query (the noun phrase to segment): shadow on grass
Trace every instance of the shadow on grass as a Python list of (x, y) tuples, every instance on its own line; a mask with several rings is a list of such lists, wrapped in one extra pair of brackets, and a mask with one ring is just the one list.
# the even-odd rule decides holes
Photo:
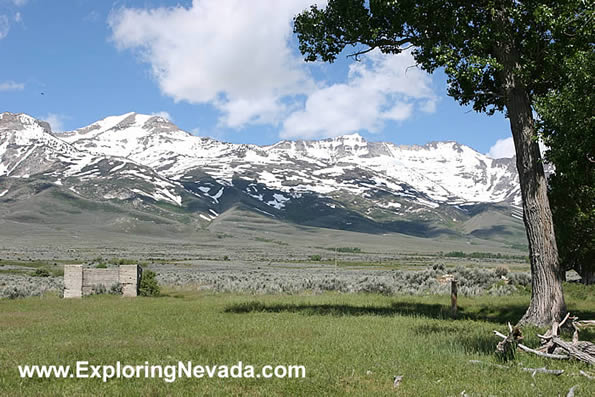
[[(503, 304), (483, 305), (479, 304), (471, 305), (467, 308), (459, 307), (457, 315), (453, 318), (448, 305), (407, 302), (394, 302), (389, 306), (358, 306), (342, 304), (266, 304), (256, 301), (252, 301), (226, 307), (225, 312), (242, 314), (251, 313), (296, 313), (313, 316), (393, 316), (400, 315), (442, 320), (456, 320), (443, 322), (417, 323), (414, 328), (415, 334), (424, 336), (428, 340), (434, 340), (430, 336), (443, 334), (448, 336), (457, 335), (454, 344), (466, 352), (490, 355), (494, 353), (497, 341), (491, 333), (475, 332), (472, 324), (456, 321), (460, 320), (469, 320), (484, 321), (496, 324), (516, 323), (522, 316), (528, 307), (524, 304)], [(595, 312), (573, 310), (572, 313), (580, 318), (594, 318)], [(590, 340), (588, 333), (582, 333), (581, 340)]]
[(158, 294), (160, 295), (154, 296), (154, 298), (170, 298), (179, 299), (183, 299), (186, 297), (182, 294), (163, 293)]
[[(409, 316), (430, 318), (434, 319), (471, 320), (485, 321), (495, 323), (504, 324), (508, 322), (515, 324), (522, 316), (528, 307), (524, 304), (492, 305), (475, 305), (467, 309), (460, 307), (456, 316), (452, 316), (449, 305), (403, 302), (394, 302), (389, 306), (358, 306), (342, 304), (265, 304), (257, 301), (253, 301), (229, 306), (224, 311), (228, 313), (249, 313), (258, 312), (279, 313), (283, 312), (298, 313), (306, 315), (357, 316), (367, 315), (386, 316), (404, 315)], [(595, 312), (574, 311), (572, 313), (580, 318), (594, 318)], [(430, 333), (431, 330), (424, 330)]]

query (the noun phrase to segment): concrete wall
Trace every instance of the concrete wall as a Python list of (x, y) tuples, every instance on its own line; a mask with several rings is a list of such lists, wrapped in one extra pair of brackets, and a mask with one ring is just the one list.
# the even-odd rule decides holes
[(83, 265), (64, 265), (64, 298), (78, 298), (82, 297), (83, 273)]
[(138, 288), (143, 269), (137, 265), (124, 265), (116, 267), (102, 269), (94, 268), (86, 268), (81, 265), (64, 265), (64, 298), (76, 298), (92, 294), (95, 288), (102, 284), (108, 290), (115, 284), (121, 284), (124, 296), (137, 296)]
[(103, 269), (93, 268), (84, 268), (83, 271), (82, 294), (84, 296), (92, 294), (97, 286), (102, 285), (108, 290), (115, 284), (119, 283), (119, 277), (118, 268), (107, 268)]
[(137, 296), (138, 292), (138, 288), (140, 284), (140, 280), (142, 275), (142, 268), (137, 265), (123, 265), (118, 267), (119, 273), (119, 281), (123, 288), (123, 296)]

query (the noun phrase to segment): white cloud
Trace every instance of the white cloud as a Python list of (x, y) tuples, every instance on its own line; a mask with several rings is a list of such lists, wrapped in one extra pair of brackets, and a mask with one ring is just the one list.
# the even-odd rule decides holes
[[(515, 151), (514, 142), (512, 137), (497, 140), (495, 144), (488, 151), (487, 155), (493, 158), (511, 158), (515, 155)], [(539, 146), (542, 157), (548, 148), (541, 140), (540, 140), (539, 142)]]
[(347, 83), (335, 84), (315, 90), (307, 97), (304, 109), (294, 112), (285, 120), (281, 134), (285, 138), (301, 137), (308, 138), (335, 136), (360, 130), (379, 131), (386, 120), (403, 121), (411, 117), (415, 109), (430, 113), (434, 112), (437, 99), (431, 88), (431, 77), (426, 73), (416, 68), (411, 68), (415, 62), (409, 51), (398, 55), (385, 55), (373, 50), (362, 62), (351, 64)]
[(488, 151), (487, 155), (493, 158), (512, 158), (515, 154), (515, 150), (513, 138), (509, 137), (504, 139), (498, 139), (494, 145)]
[(53, 113), (49, 113), (48, 115), (42, 118), (44, 120), (50, 124), (53, 133), (54, 132), (63, 132), (64, 130), (64, 121), (69, 117), (62, 115)]
[(6, 37), (7, 36), (10, 29), (10, 26), (9, 21), (6, 15), (0, 15), (0, 40)]
[(16, 12), (15, 14), (14, 21), (18, 23), (22, 21), (22, 16), (20, 12)]
[[(182, 6), (148, 9), (122, 8), (112, 12), (108, 21), (112, 31), (112, 40), (120, 50), (135, 50), (142, 60), (149, 64), (162, 93), (178, 101), (212, 105), (222, 113), (218, 125), (240, 129), (248, 124), (282, 125), (282, 137), (308, 137), (333, 136), (365, 129), (373, 132), (380, 130), (387, 121), (404, 121), (417, 112), (433, 113), (436, 109), (437, 98), (431, 88), (431, 76), (414, 67), (415, 62), (409, 52), (399, 55), (384, 55), (377, 51), (365, 55), (362, 62), (352, 62), (345, 82), (330, 85), (315, 81), (295, 46), (291, 23), (294, 15), (312, 4), (315, 0), (287, 0), (275, 2), (268, 0), (245, 1), (241, 0), (194, 0), (188, 8)], [(326, 0), (318, 0), (323, 6)]]
[(166, 111), (159, 111), (161, 112), (156, 112), (152, 113), (152, 115), (161, 117), (166, 119), (170, 121), (173, 121), (173, 119), (171, 115)]
[(29, 0), (12, 0), (13, 4), (18, 7), (24, 6), (28, 1)]
[(218, 105), (221, 110), (226, 114), (225, 118), (221, 120), (222, 124), (234, 128), (238, 128), (247, 123), (258, 124), (277, 124), (285, 113), (287, 113), (287, 107), (280, 102), (280, 98), (272, 96), (266, 96), (258, 98), (237, 98), (223, 102)]
[(24, 90), (25, 86), (23, 83), (17, 83), (13, 81), (6, 81), (0, 83), (0, 92), (13, 91), (20, 91)]
[(287, 108), (281, 98), (308, 93), (316, 87), (308, 72), (302, 59), (290, 45), (292, 34), (291, 22), (294, 15), (311, 5), (314, 0), (286, 0), (282, 1), (258, 0), (249, 1), (239, 0), (194, 0), (190, 9), (179, 6), (166, 8), (144, 9), (123, 8), (113, 12), (108, 21), (112, 31), (112, 38), (118, 48), (137, 50), (145, 62), (150, 63), (154, 75), (163, 93), (179, 101), (187, 101), (191, 103), (211, 103), (223, 113), (221, 121), (223, 125), (238, 127), (248, 123), (275, 123)]

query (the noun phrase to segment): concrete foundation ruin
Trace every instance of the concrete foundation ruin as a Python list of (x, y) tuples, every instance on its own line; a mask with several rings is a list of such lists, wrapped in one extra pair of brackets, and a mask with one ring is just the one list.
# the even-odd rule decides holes
[(90, 295), (103, 288), (108, 291), (114, 286), (121, 286), (123, 296), (134, 297), (138, 295), (138, 289), (142, 272), (142, 268), (138, 265), (122, 265), (117, 267), (103, 268), (91, 268), (80, 265), (64, 265), (64, 298), (80, 298), (83, 296)]

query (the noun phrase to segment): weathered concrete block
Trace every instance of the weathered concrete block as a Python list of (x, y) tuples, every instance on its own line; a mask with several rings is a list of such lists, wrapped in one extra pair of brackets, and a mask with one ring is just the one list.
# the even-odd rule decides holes
[(64, 265), (64, 298), (78, 298), (82, 297), (83, 275), (83, 265)]
[(64, 298), (80, 297), (92, 294), (101, 285), (108, 291), (114, 284), (121, 284), (123, 295), (133, 297), (137, 296), (142, 272), (142, 268), (137, 265), (123, 265), (118, 267), (101, 269), (93, 268), (86, 268), (81, 265), (64, 265)]
[(115, 284), (119, 283), (117, 268), (113, 269), (109, 268), (104, 269), (88, 268), (83, 268), (83, 279), (82, 292), (83, 296), (92, 294), (95, 288), (102, 284), (106, 289), (110, 288)]
[(119, 281), (122, 286), (123, 294), (125, 296), (135, 297), (138, 293), (138, 288), (140, 283), (140, 279), (142, 274), (142, 268), (137, 265), (123, 265), (119, 267)]

